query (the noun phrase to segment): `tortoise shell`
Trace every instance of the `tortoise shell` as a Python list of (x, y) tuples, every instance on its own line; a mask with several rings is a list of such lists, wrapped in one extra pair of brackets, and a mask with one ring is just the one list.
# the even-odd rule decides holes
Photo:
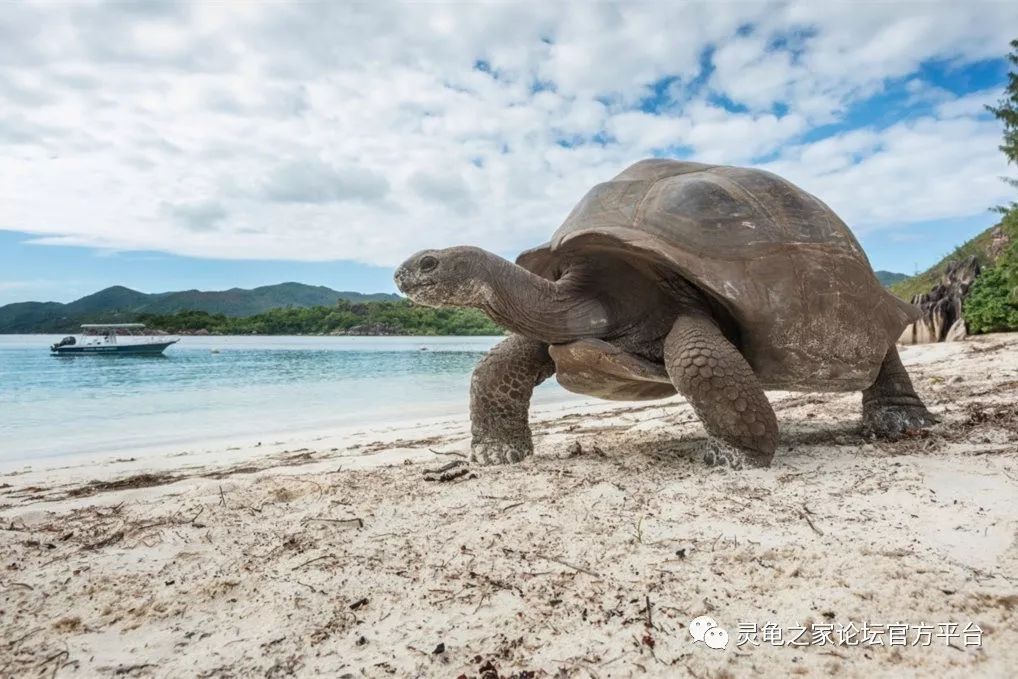
[(658, 159), (639, 161), (611, 180), (591, 188), (546, 245), (521, 253), (516, 263), (553, 281), (564, 262), (592, 252), (636, 259), (678, 273), (724, 309), (739, 328), (739, 347), (766, 389), (842, 391), (864, 389), (875, 381), (885, 354), (908, 324), (918, 318), (918, 310), (892, 295), (879, 283), (862, 248), (844, 222), (824, 202), (782, 178), (763, 170)]

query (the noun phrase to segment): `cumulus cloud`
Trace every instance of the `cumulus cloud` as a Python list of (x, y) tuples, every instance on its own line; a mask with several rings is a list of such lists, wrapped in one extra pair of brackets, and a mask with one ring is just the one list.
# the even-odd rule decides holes
[(859, 233), (926, 220), (964, 216), (983, 212), (1007, 193), (999, 178), (1004, 168), (997, 154), (972, 153), (975, 148), (994, 148), (1000, 138), (999, 126), (990, 121), (961, 118), (947, 120), (925, 117), (914, 121), (899, 123), (877, 133), (859, 132), (835, 136), (818, 143), (825, 147), (817, 153), (817, 144), (794, 145), (785, 150), (780, 158), (764, 167), (787, 177), (824, 200)]
[[(18, 3), (0, 14), (0, 228), (32, 232), (43, 242), (233, 258), (348, 259), (390, 266), (417, 249), (469, 242), (510, 254), (545, 240), (587, 189), (644, 156), (669, 155), (711, 162), (761, 165), (787, 176), (835, 207), (859, 231), (902, 227), (930, 219), (974, 215), (1007, 198), (998, 128), (981, 107), (994, 100), (995, 90), (953, 93), (925, 80), (920, 68), (933, 62), (953, 69), (1004, 54), (1018, 11), (1013, 2), (972, 5), (944, 2), (861, 5), (818, 3), (353, 4), (201, 3)], [(902, 93), (898, 118), (852, 129), (850, 111), (894, 86)]]
[(227, 213), (223, 207), (214, 201), (205, 201), (196, 203), (180, 205), (167, 206), (170, 213), (185, 229), (198, 232), (214, 230), (217, 224), (227, 218)]
[(456, 212), (465, 213), (471, 212), (475, 207), (469, 187), (459, 172), (443, 170), (423, 170), (415, 173), (409, 178), (408, 185), (423, 198), (448, 207)]
[(384, 197), (390, 188), (388, 182), (383, 176), (364, 168), (352, 167), (336, 168), (318, 159), (304, 159), (289, 162), (272, 171), (264, 188), (264, 197), (271, 201), (290, 203), (324, 203), (353, 200), (376, 201)]
[(942, 101), (937, 107), (937, 115), (942, 118), (967, 117), (977, 116), (985, 112), (987, 106), (996, 106), (1003, 95), (1001, 89), (994, 88), (970, 93), (964, 96)]

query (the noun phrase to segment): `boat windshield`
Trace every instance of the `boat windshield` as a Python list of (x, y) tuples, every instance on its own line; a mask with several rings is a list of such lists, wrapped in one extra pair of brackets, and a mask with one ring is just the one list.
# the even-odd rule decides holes
[(126, 323), (122, 324), (85, 324), (81, 326), (83, 342), (89, 345), (103, 344), (114, 345), (118, 343), (117, 338), (125, 336), (134, 337), (145, 337), (151, 335), (145, 331), (145, 325), (138, 323)]
[(90, 337), (101, 337), (106, 340), (110, 341), (114, 341), (116, 336), (142, 336), (147, 335), (144, 324), (132, 324), (110, 324), (106, 325), (94, 324), (86, 324), (81, 326), (83, 336)]

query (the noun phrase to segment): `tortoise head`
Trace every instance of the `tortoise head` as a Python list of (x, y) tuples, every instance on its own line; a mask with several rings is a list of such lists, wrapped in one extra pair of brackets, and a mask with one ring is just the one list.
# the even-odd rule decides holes
[(433, 307), (471, 307), (479, 309), (503, 327), (528, 337), (550, 343), (569, 342), (581, 337), (596, 337), (605, 334), (608, 324), (606, 310), (601, 301), (570, 279), (551, 281), (483, 249), (465, 245), (438, 250), (427, 250), (416, 253), (399, 266), (393, 277), (400, 290), (416, 303)]
[(425, 250), (412, 255), (397, 268), (394, 279), (399, 289), (416, 303), (433, 307), (455, 307), (476, 306), (483, 300), (487, 283), (491, 274), (489, 270), (493, 255), (479, 248), (466, 246), (458, 246), (439, 250)]

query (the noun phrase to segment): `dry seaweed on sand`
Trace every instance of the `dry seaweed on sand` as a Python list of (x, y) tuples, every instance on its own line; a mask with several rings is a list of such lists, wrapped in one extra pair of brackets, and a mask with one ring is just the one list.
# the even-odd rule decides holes
[[(519, 465), (479, 470), (427, 451), (469, 451), (469, 430), (368, 439), (371, 456), (330, 443), (308, 460), (258, 457), (228, 466), (146, 473), (183, 477), (166, 486), (91, 487), (94, 493), (67, 497), (68, 471), (3, 477), (12, 505), (0, 512), (0, 673), (16, 676), (385, 676), (550, 677), (787, 675), (791, 666), (808, 676), (1009, 676), (1018, 659), (1018, 606), (1015, 599), (1018, 463), (1012, 389), (1001, 387), (1018, 379), (1018, 336), (1002, 336), (1003, 350), (973, 353), (957, 347), (911, 347), (902, 353), (925, 397), (956, 388), (936, 428), (891, 442), (869, 440), (857, 433), (858, 396), (772, 394), (784, 431), (773, 468), (738, 472), (706, 468), (697, 453), (704, 432), (684, 404), (647, 406), (604, 405), (596, 432), (579, 434), (569, 426), (591, 419), (588, 409), (535, 417), (535, 456)], [(736, 646), (738, 624), (770, 622), (809, 629), (847, 623), (976, 622), (983, 630), (981, 647)], [(728, 629), (733, 639), (723, 654), (692, 642), (687, 626), (693, 617), (707, 613)], [(389, 454), (393, 439), (431, 441)], [(432, 479), (466, 468), (471, 471), (448, 482), (425, 481), (424, 468)], [(241, 466), (257, 466), (259, 474), (219, 474)], [(105, 480), (91, 470), (78, 478)]]

